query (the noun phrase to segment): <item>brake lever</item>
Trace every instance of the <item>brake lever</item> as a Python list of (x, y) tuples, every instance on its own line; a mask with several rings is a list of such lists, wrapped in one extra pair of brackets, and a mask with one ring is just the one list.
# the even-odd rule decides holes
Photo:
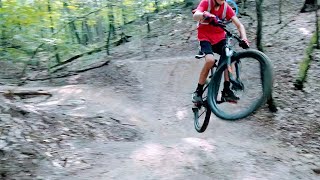
[(223, 23), (223, 21), (219, 19), (218, 22), (219, 23), (215, 23), (214, 21), (212, 21), (208, 24), (215, 26), (218, 26), (224, 28), (227, 26)]

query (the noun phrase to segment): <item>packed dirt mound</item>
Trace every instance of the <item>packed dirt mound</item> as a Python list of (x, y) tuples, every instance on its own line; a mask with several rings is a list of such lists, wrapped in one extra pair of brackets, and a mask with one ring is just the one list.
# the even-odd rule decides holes
[[(226, 122), (212, 116), (206, 133), (198, 134), (194, 129), (190, 98), (196, 86), (203, 60), (195, 60), (194, 55), (197, 51), (196, 24), (191, 17), (190, 9), (177, 9), (152, 17), (151, 33), (140, 36), (134, 36), (129, 43), (114, 48), (110, 57), (101, 52), (69, 64), (61, 70), (51, 74), (54, 78), (66, 72), (64, 77), (36, 81), (31, 78), (49, 78), (46, 71), (34, 71), (28, 73), (29, 80), (23, 87), (1, 86), (0, 121), (0, 177), (6, 179), (229, 179), (318, 179), (317, 171), (320, 166), (319, 146), (320, 134), (319, 111), (320, 85), (316, 82), (319, 75), (318, 61), (312, 64), (305, 91), (294, 91), (293, 81), (298, 71), (299, 63), (303, 56), (305, 46), (308, 42), (314, 29), (314, 13), (308, 13), (296, 16), (302, 4), (298, 1), (292, 1), (283, 7), (283, 23), (278, 25), (277, 12), (277, 2), (270, 1), (264, 3), (265, 21), (264, 29), (265, 52), (273, 62), (275, 73), (275, 87), (274, 96), (280, 111), (274, 114), (263, 108), (253, 115), (239, 122)], [(255, 35), (255, 1), (248, 1), (247, 16), (242, 16), (241, 20), (247, 28), (249, 39), (254, 43)], [(108, 61), (107, 65), (87, 71), (76, 73), (67, 73), (79, 69), (93, 67)], [(4, 84), (8, 85), (16, 82), (3, 75)], [(17, 92), (41, 92), (42, 94), (21, 94)], [(10, 66), (11, 76), (17, 72), (14, 66)], [(315, 56), (320, 56), (316, 51)]]

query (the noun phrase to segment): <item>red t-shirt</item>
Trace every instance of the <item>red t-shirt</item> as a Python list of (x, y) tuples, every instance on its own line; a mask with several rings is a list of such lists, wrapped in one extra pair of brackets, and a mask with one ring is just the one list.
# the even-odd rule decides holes
[[(201, 41), (208, 41), (213, 45), (219, 42), (224, 39), (225, 39), (225, 31), (222, 29), (218, 27), (210, 25), (204, 24), (199, 24), (198, 29), (198, 40)], [(211, 9), (210, 13), (213, 14), (221, 19), (222, 19), (223, 12), (224, 8), (224, 4), (221, 5), (218, 10), (215, 10), (214, 8), (213, 1), (211, 0)], [(203, 12), (208, 10), (208, 0), (202, 0), (199, 5), (198, 4), (197, 10)], [(235, 14), (234, 10), (228, 5), (227, 7), (226, 14), (226, 20), (230, 20)]]

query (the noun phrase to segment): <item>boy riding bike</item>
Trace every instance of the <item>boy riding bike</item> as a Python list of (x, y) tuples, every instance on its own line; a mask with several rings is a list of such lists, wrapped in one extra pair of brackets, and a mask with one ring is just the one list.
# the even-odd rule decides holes
[[(205, 63), (201, 71), (197, 87), (195, 91), (192, 96), (192, 102), (196, 104), (202, 103), (202, 99), (203, 87), (210, 70), (216, 61), (213, 56), (213, 52), (221, 55), (224, 47), (226, 43), (225, 36), (225, 31), (219, 27), (213, 26), (208, 23), (218, 23), (222, 19), (231, 20), (237, 28), (244, 43), (245, 43), (249, 46), (248, 40), (247, 40), (245, 28), (236, 15), (232, 8), (223, 0), (201, 0), (201, 1), (193, 15), (194, 19), (199, 22), (198, 29), (198, 39), (200, 43), (201, 52), (205, 53)], [(225, 77), (224, 88), (222, 92), (222, 99), (225, 99), (226, 101), (235, 102), (239, 99), (233, 92), (230, 88), (230, 83), (228, 73), (226, 70), (224, 77)]]

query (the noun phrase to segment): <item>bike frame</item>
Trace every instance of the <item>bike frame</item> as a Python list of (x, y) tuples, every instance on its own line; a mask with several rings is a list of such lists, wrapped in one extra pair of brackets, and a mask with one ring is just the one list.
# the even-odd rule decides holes
[[(223, 26), (219, 26), (224, 29), (226, 33), (226, 45), (224, 46), (224, 50), (220, 56), (219, 60), (218, 65), (214, 64), (210, 71), (211, 73), (209, 77), (210, 78), (212, 77), (216, 69), (216, 68), (220, 68), (220, 67), (225, 65), (226, 63), (228, 70), (228, 74), (231, 84), (239, 90), (243, 90), (244, 88), (242, 83), (240, 79), (240, 60), (235, 62), (234, 65), (236, 74), (235, 78), (234, 75), (232, 73), (232, 66), (231, 62), (232, 56), (236, 53), (234, 50), (234, 48), (231, 42), (234, 38), (238, 40), (239, 41), (241, 41), (241, 39), (233, 34)], [(205, 91), (208, 86), (208, 83), (204, 88)]]
[[(214, 113), (218, 117), (227, 120), (237, 120), (246, 117), (263, 105), (263, 104), (271, 94), (272, 90), (272, 81), (273, 77), (272, 70), (272, 65), (268, 57), (263, 53), (257, 50), (251, 49), (248, 44), (237, 35), (232, 33), (226, 29), (226, 24), (211, 22), (213, 23), (209, 25), (217, 26), (221, 27), (226, 33), (226, 44), (220, 57), (219, 62), (216, 62), (210, 70), (210, 74), (208, 79), (207, 79), (203, 90), (208, 92), (203, 93), (203, 102), (193, 109), (195, 117), (195, 127), (198, 132), (204, 132), (208, 125), (210, 118), (210, 112)], [(226, 99), (218, 101), (218, 95), (225, 70), (229, 70), (228, 76), (230, 80), (231, 88), (234, 90), (244, 90), (244, 87), (240, 79), (240, 66), (241, 60), (247, 58), (252, 58), (260, 64), (260, 75), (262, 86), (262, 92), (263, 94), (246, 109), (240, 112), (234, 114), (230, 114), (226, 113), (217, 105), (228, 101), (224, 100)], [(236, 42), (232, 42), (233, 38), (239, 42), (239, 46), (244, 49), (248, 49), (247, 51), (242, 51), (236, 52), (234, 50)], [(204, 121), (202, 125), (198, 123), (200, 118), (204, 118)], [(199, 115), (200, 110), (202, 105), (206, 109)], [(231, 65), (235, 67), (235, 71), (230, 71)], [(203, 113), (207, 114), (203, 117), (201, 117)]]

